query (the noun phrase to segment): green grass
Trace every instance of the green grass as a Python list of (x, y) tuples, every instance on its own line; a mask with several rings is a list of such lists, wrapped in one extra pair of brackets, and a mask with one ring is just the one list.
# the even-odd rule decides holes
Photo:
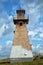
[(8, 62), (4, 63), (0, 63), (0, 65), (43, 65), (43, 59), (39, 59), (41, 60), (35, 60), (31, 62), (21, 62), (9, 63)]

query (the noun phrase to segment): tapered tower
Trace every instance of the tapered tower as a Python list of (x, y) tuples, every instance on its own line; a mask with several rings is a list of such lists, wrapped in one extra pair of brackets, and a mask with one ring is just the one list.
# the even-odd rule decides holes
[(10, 55), (11, 60), (14, 60), (14, 62), (17, 61), (28, 61), (32, 60), (33, 55), (32, 54), (32, 45), (29, 40), (28, 32), (27, 31), (26, 24), (28, 24), (29, 20), (30, 19), (26, 19), (25, 16), (25, 10), (18, 10), (16, 11), (17, 15), (17, 19), (13, 19), (14, 24), (16, 25), (16, 29), (14, 35), (13, 45), (12, 48), (11, 53), (11, 57)]

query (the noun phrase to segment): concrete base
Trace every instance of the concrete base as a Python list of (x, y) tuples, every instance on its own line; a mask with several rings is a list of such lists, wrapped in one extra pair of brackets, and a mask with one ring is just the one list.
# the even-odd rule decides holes
[(32, 51), (30, 49), (29, 51), (23, 48), (21, 47), (23, 46), (12, 46), (12, 48), (10, 58), (11, 62), (28, 62), (32, 61), (33, 57)]
[(16, 59), (13, 58), (11, 59), (10, 60), (11, 63), (16, 62), (30, 62), (34, 59), (30, 58), (14, 58)]

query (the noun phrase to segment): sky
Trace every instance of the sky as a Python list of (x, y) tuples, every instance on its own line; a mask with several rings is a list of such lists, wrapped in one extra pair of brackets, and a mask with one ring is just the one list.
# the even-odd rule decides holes
[(29, 19), (29, 23), (26, 25), (27, 27), (28, 32), (28, 36), (30, 40), (30, 41), (32, 44), (32, 52), (38, 53), (39, 55), (39, 53), (42, 54), (43, 54), (43, 0), (0, 0), (0, 59), (9, 58), (12, 46), (14, 37), (14, 32), (12, 31), (14, 31), (16, 27), (13, 22), (13, 17), (16, 18), (16, 10), (20, 9), (20, 8), (25, 10), (26, 12), (25, 17)]

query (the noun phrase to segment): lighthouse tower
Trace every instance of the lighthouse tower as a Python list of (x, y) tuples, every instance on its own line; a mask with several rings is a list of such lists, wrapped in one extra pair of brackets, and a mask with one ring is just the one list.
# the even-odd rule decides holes
[(26, 24), (28, 24), (29, 19), (26, 19), (25, 16), (25, 10), (18, 10), (16, 11), (17, 15), (17, 18), (15, 19), (13, 19), (13, 21), (16, 26), (16, 28), (14, 34), (14, 38), (12, 47), (11, 52), (11, 53), (10, 57), (12, 62), (15, 61), (13, 62), (18, 62), (22, 61), (20, 62), (28, 61), (32, 61), (33, 56), (32, 53), (32, 45), (29, 40), (28, 32), (27, 31)]

